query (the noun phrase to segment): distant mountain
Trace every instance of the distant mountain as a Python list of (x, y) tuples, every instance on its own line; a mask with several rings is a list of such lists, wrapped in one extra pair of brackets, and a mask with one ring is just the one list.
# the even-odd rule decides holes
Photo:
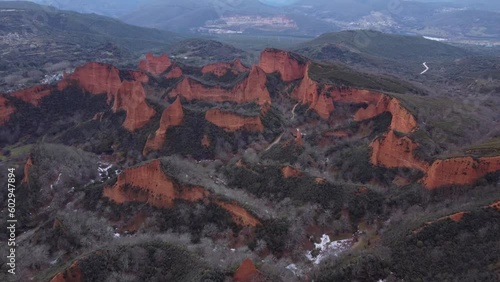
[(24, 85), (36, 82), (45, 75), (51, 75), (87, 61), (103, 61), (116, 63), (121, 65), (137, 58), (135, 52), (141, 52), (164, 48), (183, 38), (179, 35), (169, 32), (129, 25), (118, 20), (94, 14), (81, 14), (69, 11), (63, 11), (50, 7), (22, 1), (2, 1), (0, 5), (0, 47), (2, 51), (2, 62), (0, 63), (1, 87), (4, 91), (18, 87), (18, 84)]

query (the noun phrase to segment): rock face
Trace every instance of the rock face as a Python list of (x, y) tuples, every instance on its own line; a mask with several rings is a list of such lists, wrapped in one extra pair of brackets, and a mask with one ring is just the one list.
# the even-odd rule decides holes
[(81, 282), (85, 281), (77, 261), (75, 261), (71, 266), (62, 273), (60, 272), (51, 279), (50, 282)]
[(371, 164), (393, 168), (401, 167), (417, 169), (426, 172), (429, 166), (426, 162), (417, 159), (414, 155), (414, 151), (419, 145), (407, 137), (398, 138), (392, 130), (391, 130), (382, 137), (375, 140), (371, 143), (372, 152), (371, 157)]
[(146, 94), (141, 82), (135, 81), (123, 81), (114, 102), (113, 111), (116, 112), (120, 109), (126, 110), (127, 115), (123, 125), (123, 127), (130, 131), (134, 131), (146, 125), (156, 113), (146, 102)]
[(31, 168), (33, 165), (33, 161), (31, 155), (30, 155), (24, 167), (24, 176), (21, 183), (25, 184), (29, 184), (29, 172)]
[(429, 189), (432, 189), (447, 185), (459, 185), (472, 184), (477, 179), (491, 172), (500, 171), (500, 156), (496, 157), (487, 157), (476, 160), (471, 157), (455, 158), (440, 160), (433, 162), (423, 180), (425, 187)]
[(267, 77), (263, 71), (258, 67), (254, 66), (246, 79), (238, 83), (231, 89), (227, 89), (220, 86), (209, 87), (186, 76), (179, 85), (168, 94), (171, 97), (181, 96), (190, 101), (195, 100), (218, 102), (224, 102), (247, 103), (255, 102), (261, 105), (267, 103), (271, 104), (271, 98), (266, 86)]
[(128, 131), (134, 131), (142, 127), (149, 122), (156, 113), (146, 102), (146, 94), (142, 82), (146, 79), (138, 74), (134, 76), (141, 81), (121, 81), (119, 74), (119, 70), (110, 65), (98, 63), (90, 63), (76, 69), (75, 71), (68, 79), (77, 83), (86, 91), (96, 95), (105, 93), (109, 104), (114, 100), (113, 109), (114, 113), (120, 109), (126, 110), (127, 115), (123, 125)]
[(284, 178), (300, 177), (302, 174), (302, 172), (297, 169), (294, 168), (289, 166), (286, 166), (281, 169), (281, 171)]
[(253, 262), (249, 259), (245, 259), (243, 262), (236, 271), (233, 276), (234, 281), (237, 282), (255, 282), (264, 281), (262, 274), (258, 271)]
[(260, 224), (260, 222), (257, 218), (252, 215), (245, 209), (235, 203), (231, 203), (225, 202), (218, 200), (216, 200), (215, 203), (230, 213), (232, 218), (235, 223), (241, 226), (249, 226), (254, 227)]
[(33, 87), (15, 92), (10, 95), (23, 101), (31, 104), (34, 106), (38, 106), (43, 97), (50, 95), (53, 90), (53, 87), (49, 85), (38, 85)]
[(182, 124), (184, 117), (184, 113), (179, 96), (173, 103), (164, 110), (160, 121), (160, 125), (157, 131), (153, 134), (148, 137), (143, 153), (145, 155), (152, 151), (156, 151), (161, 149), (165, 142), (166, 138), (166, 134), (168, 129), (173, 126), (178, 126)]
[(177, 66), (175, 66), (169, 71), (165, 77), (165, 78), (170, 79), (174, 79), (182, 77), (183, 74), (182, 69)]
[(217, 126), (222, 128), (226, 131), (230, 132), (234, 132), (240, 130), (252, 132), (263, 132), (264, 127), (259, 116), (251, 117), (246, 117), (238, 115), (237, 114), (217, 109), (212, 109), (207, 111), (205, 117), (207, 121)]
[(210, 73), (218, 77), (221, 77), (225, 75), (229, 72), (231, 72), (235, 75), (237, 75), (242, 72), (248, 71), (249, 69), (243, 65), (239, 59), (236, 59), (234, 62), (230, 63), (217, 63), (206, 65), (202, 68), (201, 72), (204, 74), (208, 74)]
[(194, 186), (181, 186), (169, 177), (165, 175), (161, 168), (161, 164), (159, 160), (154, 160), (148, 164), (128, 169), (119, 175), (116, 183), (112, 186), (106, 187), (103, 191), (103, 196), (117, 203), (134, 202), (144, 202), (156, 207), (165, 208), (169, 208), (173, 206), (175, 199), (182, 199), (188, 201), (197, 201), (206, 198), (210, 193), (203, 188)]
[(4, 125), (5, 123), (9, 121), (11, 115), (15, 112), (15, 108), (9, 105), (9, 101), (5, 98), (6, 97), (0, 96), (0, 126)]
[(306, 64), (300, 61), (296, 58), (289, 52), (284, 51), (275, 49), (265, 49), (261, 54), (259, 62), (259, 67), (267, 73), (272, 73), (277, 72), (281, 75), (281, 79), (286, 82), (287, 82), (303, 78), (306, 68)]
[(150, 53), (147, 53), (145, 59), (140, 62), (139, 65), (139, 69), (144, 70), (142, 71), (148, 72), (154, 75), (159, 75), (166, 71), (172, 64), (169, 58), (166, 54), (163, 54), (159, 56), (155, 56)]
[(242, 226), (250, 226), (254, 227), (261, 223), (258, 219), (236, 203), (230, 203), (214, 199), (208, 191), (202, 187), (189, 185), (180, 185), (173, 179), (164, 174), (162, 169), (160, 160), (155, 160), (140, 166), (127, 169), (119, 175), (115, 184), (104, 188), (103, 192), (103, 196), (114, 202), (119, 204), (129, 202), (143, 202), (159, 208), (173, 208), (175, 198), (194, 202), (201, 200), (208, 200), (213, 202), (228, 211), (235, 223)]
[(303, 78), (298, 88), (296, 88), (292, 94), (293, 98), (299, 101), (303, 104), (309, 105), (320, 117), (324, 119), (329, 119), (330, 115), (334, 110), (333, 99), (320, 87), (318, 83), (310, 78), (308, 73), (309, 65), (307, 65), (305, 69), (303, 74)]

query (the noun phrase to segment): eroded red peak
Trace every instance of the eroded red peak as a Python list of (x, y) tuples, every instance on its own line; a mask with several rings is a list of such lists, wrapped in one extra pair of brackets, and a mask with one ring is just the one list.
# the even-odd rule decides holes
[(289, 52), (281, 50), (268, 48), (264, 50), (260, 55), (259, 66), (264, 72), (269, 73), (277, 72), (281, 75), (281, 79), (287, 82), (303, 78), (307, 69), (305, 60), (298, 56)]
[(166, 71), (172, 64), (168, 55), (164, 54), (163, 54), (159, 56), (155, 56), (151, 53), (150, 52), (146, 54), (145, 59), (140, 61), (139, 65), (139, 69), (150, 73), (154, 75), (159, 75)]

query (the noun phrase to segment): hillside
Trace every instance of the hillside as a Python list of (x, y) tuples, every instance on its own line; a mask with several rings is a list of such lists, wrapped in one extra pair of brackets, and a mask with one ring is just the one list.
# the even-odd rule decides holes
[(2, 78), (0, 82), (0, 91), (7, 91), (36, 83), (46, 75), (51, 76), (57, 75), (78, 65), (90, 61), (100, 61), (126, 65), (130, 60), (135, 61), (137, 57), (136, 52), (166, 47), (181, 39), (179, 35), (169, 32), (133, 26), (124, 23), (114, 19), (92, 14), (81, 14), (69, 11), (61, 11), (50, 7), (22, 1), (0, 1), (1, 12), (0, 47), (3, 51), (0, 66), (0, 71)]
[[(477, 112), (464, 101), (432, 95), (420, 87), (396, 77), (361, 72), (344, 64), (313, 61), (299, 54), (276, 49), (264, 49), (256, 65), (246, 65), (239, 59), (199, 66), (172, 61), (169, 56), (147, 54), (134, 69), (121, 68), (102, 62), (85, 63), (52, 85), (40, 85), (0, 96), (0, 139), (2, 168), (15, 167), (16, 195), (24, 202), (16, 209), (18, 237), (19, 279), (46, 281), (138, 280), (215, 281), (306, 281), (311, 277), (319, 281), (364, 281), (421, 279), (427, 281), (480, 279), (493, 282), (500, 274), (496, 264), (500, 259), (495, 247), (498, 241), (500, 158), (495, 148), (499, 136), (487, 115), (487, 106)], [(8, 266), (4, 256), (1, 260), (3, 276)], [(4, 203), (9, 194), (1, 193)], [(414, 260), (421, 255), (428, 260)], [(5, 173), (0, 181), (7, 182)]]

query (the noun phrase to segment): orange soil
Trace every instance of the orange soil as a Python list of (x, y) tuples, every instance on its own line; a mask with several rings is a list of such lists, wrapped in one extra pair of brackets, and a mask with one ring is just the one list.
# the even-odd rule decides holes
[(154, 75), (159, 75), (166, 71), (172, 64), (169, 58), (166, 54), (162, 54), (161, 56), (155, 56), (150, 53), (146, 53), (146, 58), (139, 63), (139, 69), (150, 73)]
[(243, 262), (236, 271), (233, 276), (233, 281), (238, 282), (255, 282), (264, 281), (264, 280), (261, 274), (257, 269), (254, 264), (250, 259), (245, 259)]
[(160, 125), (156, 132), (148, 137), (146, 144), (143, 151), (143, 154), (146, 155), (150, 152), (160, 150), (165, 143), (167, 130), (171, 127), (181, 125), (183, 121), (184, 117), (184, 113), (180, 99), (180, 97), (176, 97), (178, 98), (168, 107), (164, 110), (160, 121)]
[(181, 96), (190, 101), (195, 100), (200, 100), (218, 102), (225, 102), (248, 103), (255, 102), (261, 105), (267, 103), (271, 103), (271, 98), (266, 86), (267, 76), (261, 69), (256, 66), (254, 66), (246, 79), (238, 83), (231, 89), (226, 89), (219, 86), (212, 87), (208, 87), (186, 76), (169, 94), (169, 97)]
[(40, 103), (43, 97), (50, 95), (53, 89), (53, 87), (49, 85), (38, 85), (30, 88), (18, 91), (15, 92), (10, 95), (23, 101), (31, 104), (34, 106), (38, 106)]
[(282, 168), (281, 171), (284, 178), (299, 177), (302, 175), (302, 172), (299, 170), (295, 168), (288, 166), (286, 166)]
[(211, 143), (210, 144), (210, 140), (208, 136), (208, 135), (205, 134), (203, 137), (201, 142), (202, 146), (206, 147), (210, 147)]
[(295, 59), (291, 56), (289, 52), (273, 49), (265, 49), (261, 54), (259, 62), (259, 67), (267, 73), (277, 72), (281, 75), (281, 79), (286, 82), (295, 80), (303, 78), (305, 73), (306, 65), (300, 63)]
[(170, 71), (169, 71), (165, 77), (168, 79), (172, 79), (179, 78), (183, 75), (182, 69), (177, 66), (176, 66)]
[(30, 169), (33, 165), (33, 163), (31, 155), (30, 155), (24, 167), (24, 176), (22, 180), (22, 183), (25, 184), (29, 184), (29, 173)]
[(212, 109), (207, 111), (205, 116), (206, 120), (215, 125), (222, 128), (226, 131), (231, 132), (242, 130), (253, 132), (263, 132), (264, 127), (259, 116), (253, 117), (246, 117), (240, 116), (234, 113), (224, 111), (217, 109)]
[[(201, 187), (191, 186), (185, 186), (181, 187), (163, 173), (161, 168), (161, 164), (159, 160), (154, 160), (148, 164), (128, 169), (118, 176), (117, 182), (112, 186), (105, 187), (102, 195), (117, 203), (133, 202), (146, 202), (156, 207), (165, 208), (172, 207), (174, 199), (181, 199), (189, 201), (197, 201), (206, 198), (210, 193)], [(125, 186), (131, 186), (140, 190), (135, 191)]]
[(250, 226), (254, 227), (260, 224), (260, 221), (255, 217), (251, 215), (248, 211), (236, 204), (224, 202), (216, 199), (215, 204), (216, 204), (228, 211), (231, 215), (234, 222), (240, 225), (245, 226)]
[(3, 96), (0, 96), (0, 126), (4, 125), (5, 123), (9, 121), (10, 117), (15, 111), (16, 109), (8, 104), (8, 100)]

